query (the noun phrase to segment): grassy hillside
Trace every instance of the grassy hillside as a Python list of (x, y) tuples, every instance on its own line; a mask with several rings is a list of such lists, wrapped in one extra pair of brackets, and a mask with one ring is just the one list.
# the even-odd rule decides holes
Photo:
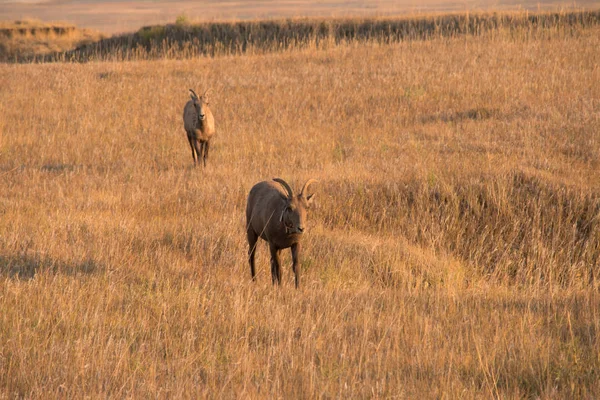
[(258, 54), (306, 48), (323, 49), (342, 44), (367, 42), (385, 44), (418, 39), (448, 38), (465, 35), (495, 34), (500, 35), (524, 35), (538, 38), (558, 33), (566, 35), (578, 35), (581, 30), (600, 24), (600, 10), (555, 12), (472, 13), (378, 18), (340, 18), (336, 19), (310, 18), (225, 22), (212, 22), (192, 23), (182, 16), (173, 24), (143, 27), (137, 32), (117, 35), (97, 41), (84, 43), (75, 48), (35, 57), (21, 57), (23, 61), (39, 60), (52, 61), (128, 60), (190, 58), (204, 55), (212, 56), (246, 54)]
[(80, 29), (71, 24), (61, 23), (46, 23), (35, 20), (23, 20), (11, 22), (0, 22), (0, 62), (7, 62), (23, 60), (30, 60), (36, 57), (68, 51), (80, 46), (100, 41), (105, 37), (101, 33), (87, 29)]
[[(600, 396), (600, 304), (598, 271), (600, 256), (600, 29), (595, 27), (549, 28), (533, 36), (528, 28), (392, 43), (351, 41), (321, 50), (316, 46), (278, 52), (180, 60), (0, 65), (0, 371), (0, 397), (132, 397), (307, 398), (311, 397), (488, 398), (595, 398)], [(247, 193), (254, 183), (274, 177), (284, 177), (296, 190), (309, 177), (320, 179), (304, 245), (301, 289), (294, 290), (289, 251), (283, 256), (283, 287), (274, 289), (270, 282), (267, 247), (260, 242), (257, 259), (258, 281), (252, 284), (246, 258), (244, 210)], [(190, 88), (199, 91), (210, 87), (217, 131), (207, 169), (194, 168), (180, 117)]]

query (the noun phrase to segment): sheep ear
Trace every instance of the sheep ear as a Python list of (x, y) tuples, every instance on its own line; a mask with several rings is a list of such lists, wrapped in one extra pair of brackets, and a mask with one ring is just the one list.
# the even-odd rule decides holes
[(313, 202), (314, 194), (315, 193), (308, 195), (306, 198), (306, 204), (307, 206), (311, 206)]
[(209, 98), (208, 93), (210, 89), (206, 90), (202, 95), (201, 98), (204, 103), (208, 104), (209, 100)]
[(319, 182), (315, 179), (309, 179), (304, 185), (300, 193), (301, 198), (302, 197), (304, 197), (308, 200), (312, 196), (307, 196), (308, 188), (311, 184)]

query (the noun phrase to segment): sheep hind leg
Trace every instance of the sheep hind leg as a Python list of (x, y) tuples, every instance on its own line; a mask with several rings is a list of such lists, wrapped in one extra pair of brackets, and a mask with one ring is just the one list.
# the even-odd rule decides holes
[(281, 285), (281, 271), (279, 253), (280, 255), (280, 250), (271, 245), (270, 247), (271, 257), (271, 268), (272, 278), (273, 284), (277, 283), (277, 284)]
[(249, 248), (248, 252), (249, 256), (249, 261), (252, 280), (255, 281), (256, 279), (255, 262), (256, 244), (257, 246), (258, 236), (252, 229), (248, 229), (247, 233)]

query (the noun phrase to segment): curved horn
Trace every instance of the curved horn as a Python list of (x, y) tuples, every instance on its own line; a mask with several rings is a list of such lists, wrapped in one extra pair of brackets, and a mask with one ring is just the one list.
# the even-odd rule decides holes
[(302, 189), (300, 195), (301, 197), (305, 197), (306, 199), (306, 191), (309, 186), (313, 183), (317, 183), (319, 181), (315, 179), (310, 178), (312, 179), (307, 180)]
[(210, 90), (211, 92), (212, 88), (210, 88), (206, 90), (205, 91), (202, 96), (206, 96), (209, 92)]
[(193, 91), (195, 90), (190, 89), (189, 90), (193, 95), (195, 98), (198, 98), (197, 94)]
[(279, 183), (285, 188), (288, 193), (288, 196), (290, 199), (293, 198), (293, 192), (289, 185), (282, 179), (278, 178), (273, 178), (273, 180)]

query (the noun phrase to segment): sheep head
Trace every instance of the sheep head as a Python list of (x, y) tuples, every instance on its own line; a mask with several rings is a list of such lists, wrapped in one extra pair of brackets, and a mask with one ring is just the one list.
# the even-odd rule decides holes
[(206, 117), (206, 109), (209, 104), (208, 97), (208, 93), (210, 89), (206, 90), (202, 96), (198, 97), (196, 93), (191, 89), (189, 89), (191, 98), (193, 102), (199, 121), (203, 121)]
[(318, 182), (314, 179), (309, 179), (304, 185), (299, 195), (294, 196), (293, 192), (289, 185), (283, 180), (279, 178), (274, 178), (273, 180), (281, 184), (287, 192), (286, 202), (279, 219), (285, 228), (286, 234), (291, 235), (300, 235), (304, 233), (306, 226), (307, 214), (306, 210), (310, 208), (314, 195), (314, 194), (307, 195), (307, 188), (313, 183)]

